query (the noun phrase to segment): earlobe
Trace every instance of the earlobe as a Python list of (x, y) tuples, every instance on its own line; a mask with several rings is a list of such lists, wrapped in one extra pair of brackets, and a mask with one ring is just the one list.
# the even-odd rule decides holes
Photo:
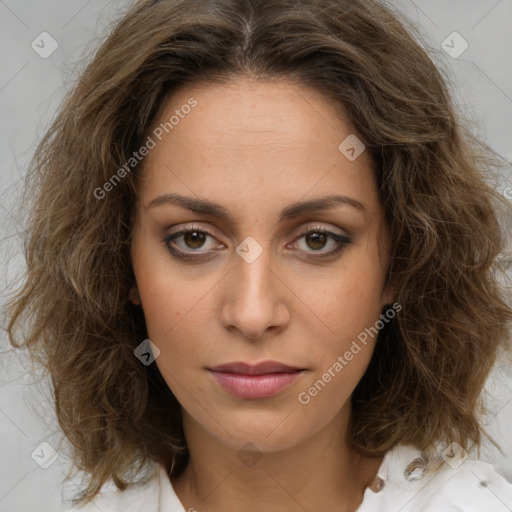
[(395, 302), (396, 298), (396, 291), (392, 287), (388, 287), (383, 295), (383, 307), (388, 305), (390, 306)]
[(141, 305), (141, 302), (137, 286), (135, 284), (130, 290), (129, 295), (129, 299), (132, 304), (137, 305)]

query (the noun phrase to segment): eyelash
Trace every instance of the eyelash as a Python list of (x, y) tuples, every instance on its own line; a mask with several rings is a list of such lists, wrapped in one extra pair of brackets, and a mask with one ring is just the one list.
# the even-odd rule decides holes
[[(204, 254), (192, 255), (192, 253), (197, 253), (199, 250), (185, 251), (171, 247), (170, 243), (177, 238), (184, 235), (195, 232), (208, 235), (213, 238), (216, 237), (206, 229), (194, 226), (190, 226), (180, 231), (167, 235), (162, 241), (169, 252), (176, 258), (186, 261), (194, 261), (204, 256)], [(327, 235), (328, 239), (334, 240), (338, 245), (335, 249), (328, 251), (307, 251), (315, 253), (323, 253), (318, 256), (304, 256), (307, 258), (314, 259), (331, 257), (339, 253), (343, 248), (352, 242), (348, 237), (334, 233), (320, 226), (309, 229), (296, 238), (293, 243), (311, 234), (315, 234), (319, 233)]]

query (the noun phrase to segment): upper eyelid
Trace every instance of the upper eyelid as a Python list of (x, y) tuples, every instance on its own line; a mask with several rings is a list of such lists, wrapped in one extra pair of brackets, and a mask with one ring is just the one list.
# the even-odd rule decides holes
[[(347, 237), (352, 236), (346, 230), (342, 230), (346, 233), (338, 233), (334, 231), (337, 229), (343, 229), (338, 227), (334, 228), (319, 224), (314, 225), (310, 225), (293, 231), (299, 236), (303, 236), (305, 234), (315, 230), (319, 230), (328, 232), (332, 232), (339, 236), (343, 236)], [(173, 232), (168, 235), (169, 236), (176, 235), (180, 233), (192, 231), (196, 230), (197, 231), (204, 232), (215, 238), (218, 236), (209, 228), (197, 225), (191, 224), (185, 225), (177, 229)]]
[[(337, 233), (324, 226), (318, 225), (312, 225), (302, 229), (302, 230), (293, 237), (293, 242), (302, 238), (310, 233), (319, 232), (323, 232), (328, 235), (331, 234), (346, 240), (346, 243), (351, 243), (352, 237), (348, 234)], [(187, 233), (196, 231), (207, 234), (209, 236), (217, 240), (217, 236), (207, 228), (190, 224), (192, 225), (186, 225), (176, 230), (176, 231), (165, 236), (164, 242), (168, 243), (175, 239), (180, 237)], [(335, 238), (330, 235), (331, 240)], [(193, 252), (199, 252), (198, 250)]]

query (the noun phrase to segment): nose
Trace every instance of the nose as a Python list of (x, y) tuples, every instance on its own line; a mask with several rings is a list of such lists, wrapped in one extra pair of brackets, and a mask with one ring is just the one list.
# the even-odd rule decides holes
[(281, 331), (288, 323), (290, 319), (290, 300), (293, 295), (282, 278), (273, 268), (271, 250), (265, 249), (261, 255), (254, 261), (248, 262), (237, 254), (234, 267), (227, 275), (223, 291), (223, 300), (220, 318), (222, 325), (229, 330), (235, 329), (241, 332), (244, 337), (255, 340), (263, 336), (267, 330)]

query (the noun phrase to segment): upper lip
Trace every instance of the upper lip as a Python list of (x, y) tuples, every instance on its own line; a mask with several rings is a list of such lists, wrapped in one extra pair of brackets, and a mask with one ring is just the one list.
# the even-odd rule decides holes
[(291, 366), (275, 361), (264, 361), (254, 365), (243, 362), (233, 362), (209, 368), (209, 370), (219, 372), (225, 372), (249, 375), (258, 375), (272, 373), (287, 373), (302, 370), (301, 368)]

